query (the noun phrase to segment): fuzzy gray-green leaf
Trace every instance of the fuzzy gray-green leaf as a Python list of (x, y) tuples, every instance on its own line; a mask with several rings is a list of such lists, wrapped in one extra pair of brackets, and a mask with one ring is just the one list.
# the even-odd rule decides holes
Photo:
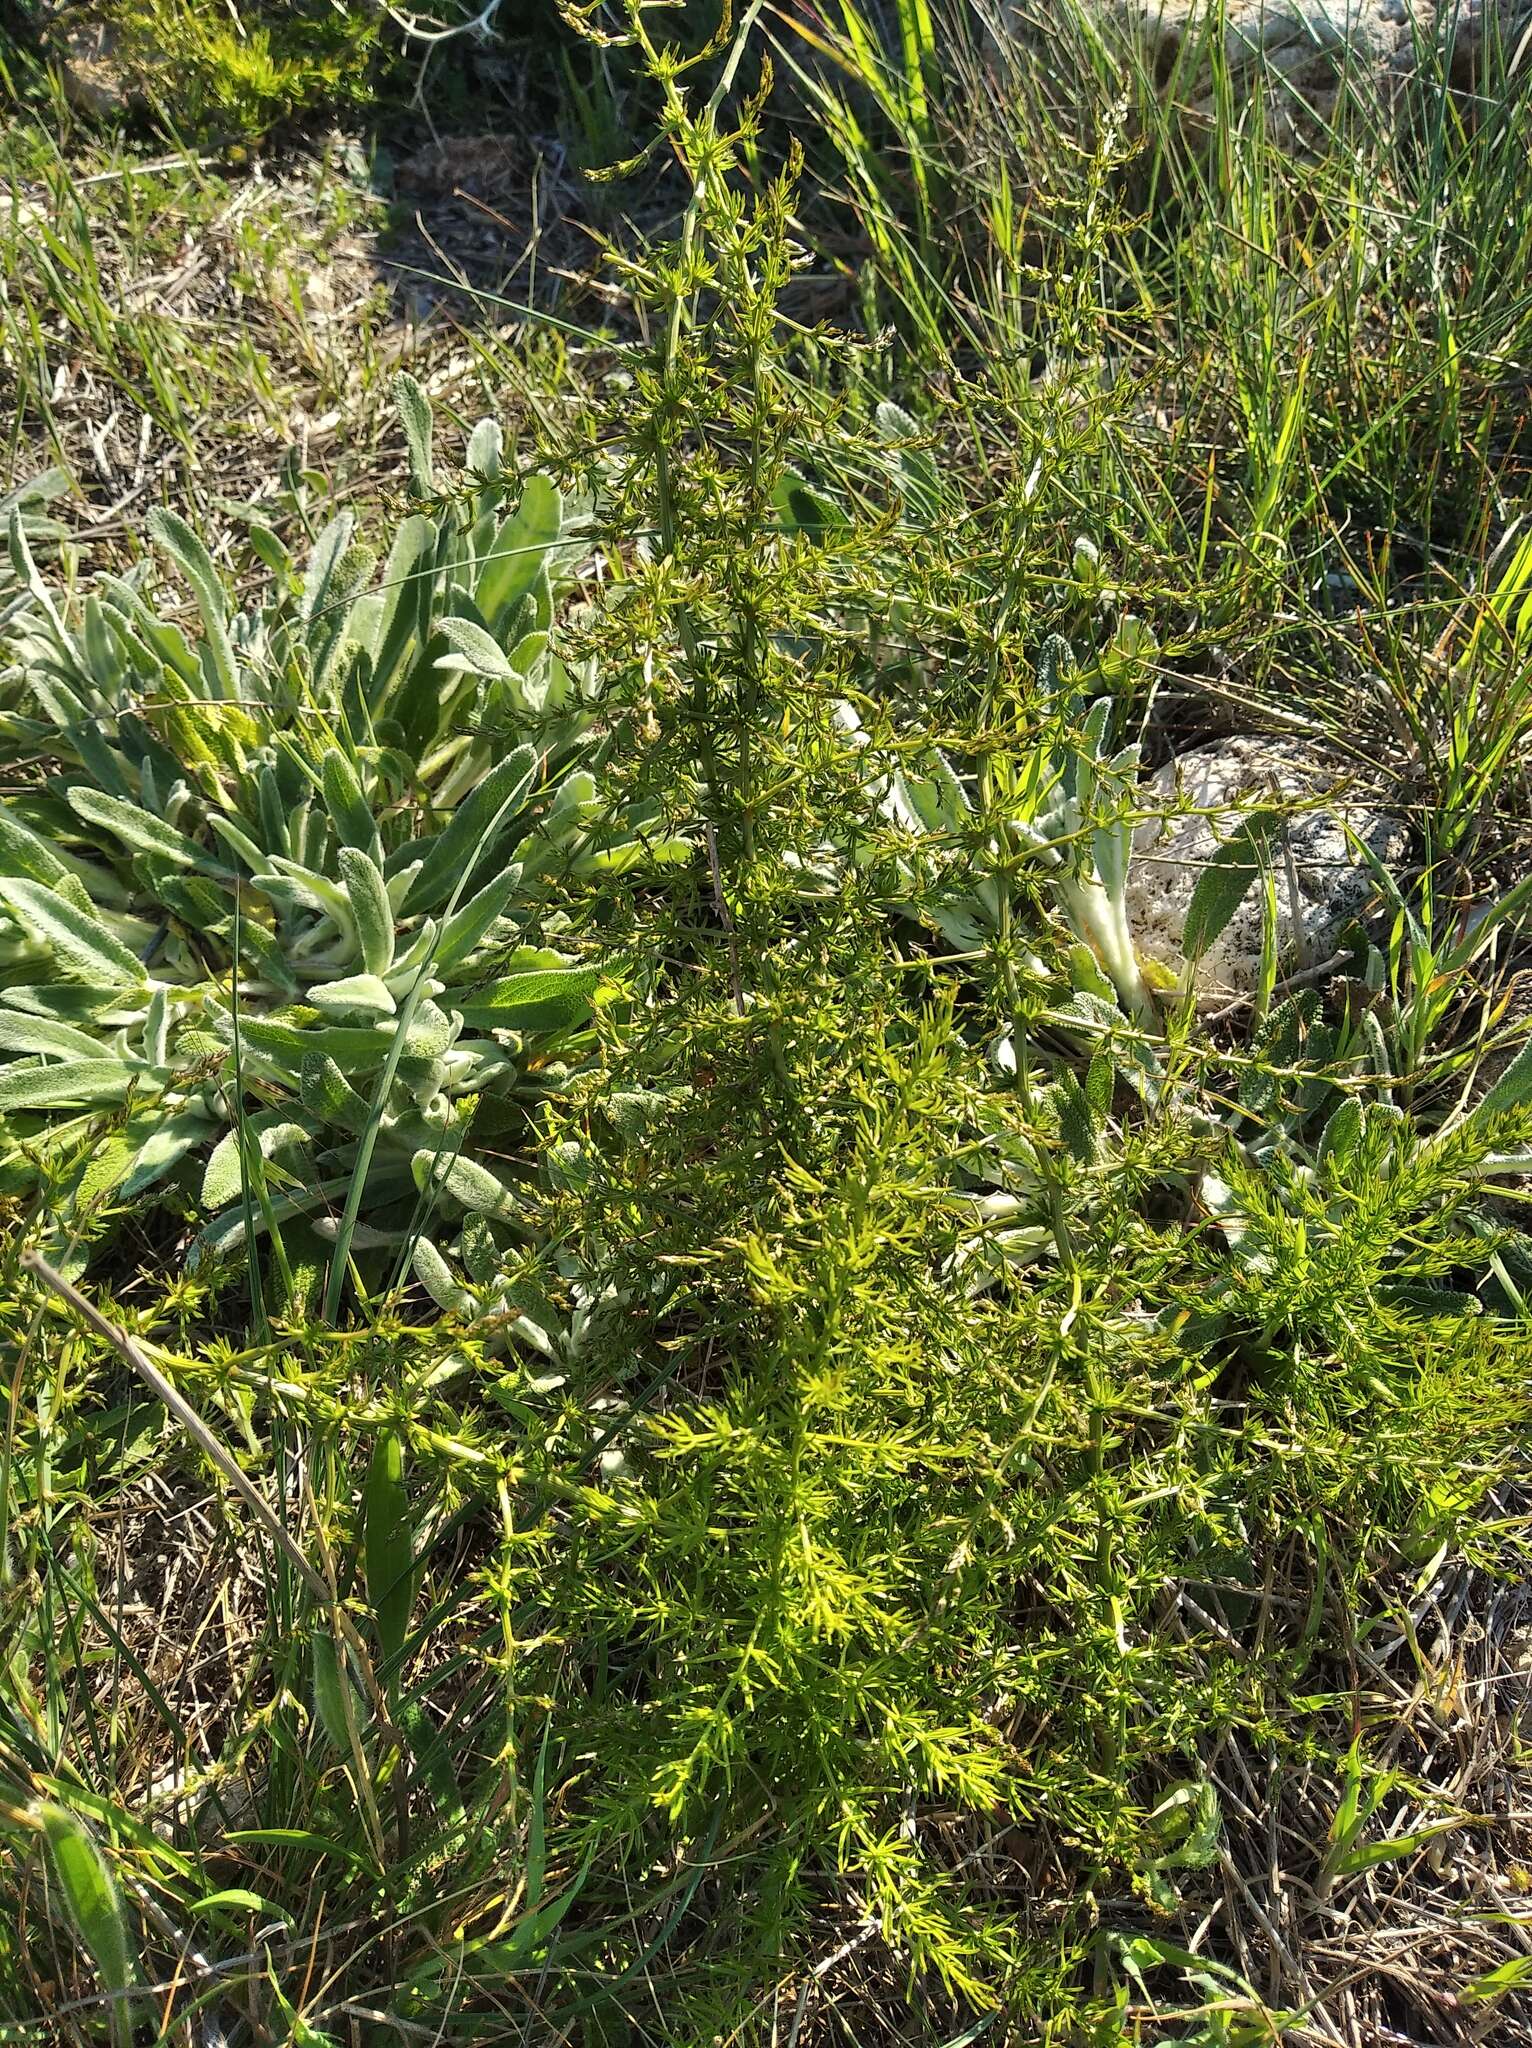
[[(202, 1180), (201, 1199), (203, 1208), (216, 1213), (240, 1197), (244, 1186), (246, 1166), (240, 1130), (236, 1127), (227, 1132), (209, 1158)], [(311, 1134), (306, 1126), (292, 1121), (278, 1108), (245, 1118), (245, 1144), (252, 1144), (263, 1159), (272, 1159), (308, 1144)]]
[(107, 830), (133, 852), (147, 853), (181, 867), (189, 867), (219, 877), (226, 877), (231, 870), (185, 835), (137, 805), (86, 787), (74, 786), (67, 791), (68, 804), (84, 821)]
[(73, 1060), (50, 1065), (16, 1062), (0, 1070), (0, 1114), (66, 1105), (86, 1106), (117, 1103), (125, 1098), (134, 1070), (113, 1059)]
[(0, 1051), (21, 1055), (41, 1055), (64, 1060), (99, 1060), (104, 1052), (101, 1040), (69, 1023), (19, 1012), (0, 1012)]
[(519, 506), (505, 521), (496, 536), (474, 593), (477, 608), (493, 630), (532, 588), (550, 550), (560, 538), (563, 516), (562, 500), (556, 486), (546, 477), (538, 473), (527, 479)]
[(310, 1053), (303, 1060), (299, 1088), (300, 1098), (306, 1110), (322, 1125), (337, 1126), (357, 1137), (361, 1134), (369, 1119), (369, 1105), (349, 1084), (334, 1059), (322, 1053)]
[(1485, 1094), (1472, 1113), (1476, 1121), (1483, 1121), (1505, 1112), (1519, 1108), (1532, 1100), (1532, 1041), (1528, 1041)]
[(411, 895), (412, 906), (432, 913), (450, 898), (456, 886), (468, 877), (520, 809), (535, 782), (540, 761), (535, 748), (521, 746), (492, 768), (468, 799), (460, 805), (443, 832), (427, 845), (422, 869)]
[(439, 972), (470, 958), (484, 936), (504, 913), (521, 879), (521, 869), (511, 868), (490, 882), (448, 920), (443, 929), (433, 957), (433, 968)]
[(325, 802), (343, 845), (367, 852), (376, 860), (381, 860), (382, 849), (372, 809), (364, 793), (353, 765), (337, 747), (326, 750), (321, 766), (321, 779)]
[(113, 2038), (124, 2045), (132, 2040), (131, 2023), (124, 2001), (136, 1980), (121, 1898), (115, 1880), (93, 1835), (78, 1817), (57, 1804), (42, 1804), (37, 1815), (58, 1895), (72, 1932), (90, 1957), (103, 1990), (114, 1996), (111, 2010)]
[(117, 1191), (118, 1200), (131, 1201), (168, 1173), (188, 1154), (207, 1141), (217, 1128), (209, 1118), (196, 1111), (183, 1111), (162, 1121), (148, 1136), (133, 1157), (127, 1174)]
[(25, 824), (6, 803), (0, 802), (0, 871), (57, 888), (67, 879), (74, 880), (70, 870), (47, 841)]
[(467, 1024), (475, 1029), (544, 1030), (567, 1028), (589, 1015), (592, 996), (600, 980), (600, 970), (591, 966), (535, 970), (503, 977), (457, 1005)]
[(141, 962), (101, 922), (46, 885), (22, 877), (0, 876), (0, 899), (7, 903), (18, 920), (37, 940), (51, 947), (57, 967), (68, 977), (103, 986), (122, 988), (142, 984), (146, 978)]
[(358, 937), (365, 972), (382, 978), (394, 962), (395, 922), (382, 871), (370, 855), (353, 846), (340, 848), (338, 860)]
[(1268, 858), (1269, 840), (1276, 820), (1271, 810), (1250, 813), (1204, 864), (1193, 887), (1183, 929), (1182, 948), (1188, 960), (1200, 959), (1227, 928)]
[(148, 524), (152, 537), (174, 560), (192, 586), (207, 637), (206, 643), (218, 683), (226, 699), (238, 696), (238, 669), (227, 633), (228, 604), (222, 581), (204, 544), (183, 518), (166, 508), (157, 507), (149, 513)]
[(385, 983), (376, 974), (365, 973), (311, 986), (306, 992), (306, 1001), (324, 1015), (340, 1019), (377, 1021), (395, 1014), (396, 1004)]
[(466, 668), (474, 674), (498, 680), (510, 680), (515, 672), (505, 654), (484, 628), (465, 618), (449, 618), (441, 621), (440, 632), (455, 652), (437, 659), (436, 668), (449, 671)]
[(417, 1186), (423, 1191), (429, 1188), (445, 1193), (473, 1213), (504, 1218), (514, 1216), (517, 1207), (512, 1191), (491, 1172), (476, 1161), (458, 1153), (444, 1164), (439, 1153), (419, 1149), (412, 1158), (412, 1172)]
[(478, 1312), (478, 1301), (470, 1291), (456, 1280), (446, 1260), (437, 1247), (429, 1238), (422, 1237), (416, 1240), (412, 1255), (412, 1264), (415, 1274), (437, 1305), (445, 1312), (470, 1321)]
[(421, 385), (409, 373), (399, 372), (393, 381), (393, 393), (405, 435), (409, 462), (411, 492), (417, 498), (430, 497), (434, 491), (432, 452), (433, 423), (430, 403)]

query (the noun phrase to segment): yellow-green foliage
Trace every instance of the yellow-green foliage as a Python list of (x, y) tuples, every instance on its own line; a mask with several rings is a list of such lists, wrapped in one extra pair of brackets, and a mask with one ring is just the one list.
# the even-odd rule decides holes
[(261, 0), (236, 12), (218, 0), (110, 0), (102, 11), (117, 40), (116, 54), (131, 88), (173, 118), (180, 129), (254, 135), (289, 117), (323, 106), (354, 105), (370, 99), (376, 83), (383, 12), (375, 7), (342, 4), (342, 0)]

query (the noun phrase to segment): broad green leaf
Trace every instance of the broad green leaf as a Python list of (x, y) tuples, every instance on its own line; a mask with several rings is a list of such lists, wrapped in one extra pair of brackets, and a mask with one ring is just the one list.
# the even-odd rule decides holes
[(437, 658), (435, 666), (438, 670), (452, 672), (465, 669), (477, 675), (499, 680), (512, 680), (516, 672), (505, 654), (484, 628), (465, 618), (449, 618), (441, 621), (439, 630), (455, 652)]
[(1205, 1868), (1215, 1860), (1223, 1823), (1221, 1804), (1215, 1787), (1206, 1779), (1185, 1781), (1171, 1788), (1154, 1809), (1150, 1820), (1159, 1823), (1169, 1845), (1152, 1859), (1158, 1868)]
[(491, 1172), (476, 1161), (459, 1153), (444, 1164), (440, 1153), (420, 1149), (413, 1156), (411, 1166), (416, 1185), (423, 1191), (429, 1188), (446, 1193), (469, 1210), (482, 1215), (510, 1218), (517, 1212), (518, 1205), (512, 1191)]
[(260, 520), (248, 520), (246, 531), (252, 550), (281, 586), (292, 582), (294, 572), (292, 554), (276, 533)]
[(101, 1040), (70, 1024), (42, 1017), (13, 1012), (0, 1012), (0, 1050), (18, 1054), (44, 1055), (56, 1058), (91, 1061), (102, 1059), (104, 1049)]
[(286, 1909), (263, 1895), (243, 1887), (232, 1887), (210, 1893), (188, 1905), (187, 1911), (193, 1915), (202, 1915), (220, 1912), (251, 1913), (274, 1919), (291, 1922), (292, 1916)]
[(553, 1899), (522, 1915), (509, 1937), (489, 1942), (464, 1954), (462, 1967), (465, 1976), (475, 1984), (492, 1985), (535, 1961), (542, 1968), (541, 1953), (579, 1895), (586, 1881), (593, 1853), (589, 1853), (569, 1888)]
[(313, 2025), (284, 1993), (274, 1958), (268, 1954), (266, 1960), (266, 1988), (282, 2024), (281, 2039), (287, 2048), (342, 2048), (336, 2036)]
[(231, 699), (239, 695), (238, 669), (227, 632), (228, 604), (222, 581), (204, 544), (182, 517), (166, 508), (157, 506), (149, 513), (148, 524), (152, 538), (179, 566), (193, 589), (206, 633), (206, 644), (222, 696)]
[(1193, 888), (1183, 931), (1183, 949), (1188, 959), (1200, 959), (1227, 928), (1256, 878), (1268, 861), (1271, 835), (1278, 815), (1268, 810), (1250, 813), (1231, 836), (1204, 863)]
[(315, 1709), (324, 1732), (334, 1749), (342, 1756), (350, 1756), (350, 1725), (359, 1722), (349, 1676), (333, 1638), (326, 1630), (320, 1629), (312, 1636), (310, 1650)]
[(850, 521), (844, 510), (797, 475), (787, 472), (782, 476), (773, 493), (773, 506), (782, 529), (788, 533), (801, 532), (820, 537), (850, 528)]
[(618, 845), (580, 853), (572, 863), (572, 870), (576, 875), (619, 874), (660, 866), (682, 865), (693, 859), (696, 849), (692, 842), (683, 836), (668, 835), (657, 838), (627, 841)]
[(506, 519), (495, 538), (473, 595), (479, 613), (495, 628), (532, 588), (550, 550), (560, 538), (564, 510), (558, 488), (546, 476), (535, 474), (527, 479), (518, 508)]
[(527, 1908), (534, 1909), (541, 1903), (546, 1876), (546, 1764), (552, 1728), (551, 1721), (545, 1725), (534, 1772), (528, 1821), (525, 1867), (525, 1891)]
[(89, 1059), (49, 1065), (16, 1062), (0, 1070), (0, 1114), (69, 1104), (80, 1105), (114, 1104), (125, 1100), (136, 1071), (113, 1059)]
[(352, 1019), (380, 1019), (395, 1014), (395, 1001), (384, 982), (375, 975), (365, 973), (322, 984), (312, 985), (305, 992), (305, 1001), (328, 1017)]
[(396, 1663), (403, 1651), (414, 1598), (414, 1574), (412, 1512), (404, 1476), (403, 1443), (397, 1430), (383, 1429), (376, 1440), (365, 1484), (363, 1515), (364, 1562), (368, 1597), (374, 1612), (380, 1646), (386, 1662)]
[(223, 1838), (233, 1844), (302, 1849), (315, 1856), (344, 1862), (364, 1874), (376, 1878), (382, 1875), (373, 1863), (356, 1848), (346, 1841), (308, 1829), (293, 1827), (271, 1826), (229, 1830)]
[(230, 870), (181, 832), (133, 803), (76, 785), (66, 792), (70, 807), (85, 820), (108, 831), (131, 849), (218, 877), (228, 876)]
[(52, 1873), (70, 1928), (91, 1959), (103, 1989), (115, 1995), (110, 2014), (114, 2039), (123, 2045), (132, 2042), (132, 2024), (124, 1998), (136, 1981), (122, 1903), (115, 1880), (92, 1834), (77, 1816), (50, 1801), (37, 1811)]
[(22, 877), (0, 876), (0, 896), (29, 934), (52, 950), (56, 964), (67, 976), (109, 988), (143, 985), (147, 977), (141, 963), (102, 923), (46, 885)]
[(425, 844), (423, 868), (412, 893), (412, 904), (421, 911), (434, 913), (473, 870), (510, 819), (515, 816), (534, 785), (539, 769), (539, 755), (531, 746), (518, 748), (495, 766), (457, 810), (443, 832)]
[(567, 1028), (589, 1015), (592, 997), (601, 979), (601, 970), (594, 967), (569, 967), (514, 974), (499, 979), (456, 1005), (467, 1024), (477, 1030), (543, 1031)]
[(1351, 1876), (1384, 1863), (1412, 1856), (1437, 1836), (1466, 1824), (1464, 1819), (1454, 1818), (1441, 1821), (1399, 1836), (1355, 1845), (1342, 1853), (1327, 1859), (1327, 1866), (1334, 1875)]
[(423, 1236), (416, 1240), (412, 1255), (413, 1270), (436, 1304), (445, 1312), (469, 1321), (477, 1315), (479, 1306), (476, 1297), (455, 1278), (447, 1261), (438, 1248), (430, 1239)]
[(395, 959), (395, 922), (383, 873), (372, 856), (354, 846), (343, 846), (337, 858), (367, 974), (380, 977), (387, 974)]
[(372, 809), (364, 793), (353, 765), (337, 747), (326, 750), (321, 766), (322, 787), (326, 805), (342, 845), (364, 851), (376, 861), (382, 861), (382, 847)]
[(1471, 920), (1461, 942), (1447, 952), (1441, 962), (1441, 973), (1450, 976), (1469, 966), (1487, 944), (1494, 931), (1508, 922), (1517, 922), (1532, 902), (1532, 874), (1527, 874), (1486, 909)]
[[(246, 1156), (238, 1127), (230, 1129), (215, 1148), (204, 1171), (200, 1199), (205, 1210), (217, 1212), (239, 1198), (244, 1190)], [(246, 1144), (252, 1140), (262, 1159), (273, 1159), (306, 1146), (314, 1135), (306, 1125), (295, 1122), (279, 1107), (257, 1112), (245, 1119)]]
[(1499, 1966), (1477, 1974), (1459, 1987), (1457, 1997), (1465, 2003), (1490, 2003), (1532, 1984), (1532, 1954), (1523, 1954), (1512, 1958)]

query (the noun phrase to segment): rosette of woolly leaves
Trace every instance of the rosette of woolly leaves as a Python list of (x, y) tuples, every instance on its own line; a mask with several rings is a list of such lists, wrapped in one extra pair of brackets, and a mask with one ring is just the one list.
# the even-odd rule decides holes
[(31, 599), (14, 638), (27, 696), (11, 723), (45, 772), (0, 802), (0, 1176), (12, 1193), (42, 1184), (58, 1207), (109, 1194), (120, 1203), (171, 1185), (212, 1212), (200, 1249), (217, 1252), (295, 1216), (322, 1225), (364, 1170), (368, 1240), (408, 1236), (425, 1212), (510, 1214), (515, 1197), (476, 1149), (515, 1150), (526, 1103), (579, 1050), (600, 976), (596, 964), (542, 945), (540, 923), (555, 876), (600, 851), (586, 843), (597, 803), (588, 720), (594, 679), (566, 668), (556, 649), (555, 607), (571, 554), (560, 495), (548, 479), (507, 476), (493, 428), (474, 433), (467, 489), (440, 495), (423, 454), (433, 509), (404, 519), (381, 566), (355, 542), (348, 515), (326, 528), (301, 572), (271, 533), (254, 534), (273, 581), (262, 604), (238, 610), (208, 549), (173, 513), (155, 517), (152, 536), (193, 605), (157, 606), (148, 572), (104, 578), (67, 605), (41, 582), (18, 519), (9, 532), (11, 560)]

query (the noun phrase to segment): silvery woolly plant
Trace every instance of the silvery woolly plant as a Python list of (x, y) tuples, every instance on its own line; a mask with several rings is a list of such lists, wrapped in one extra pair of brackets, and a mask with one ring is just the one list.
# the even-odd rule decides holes
[(39, 575), (20, 517), (11, 519), (8, 555), (29, 602), (13, 626), (11, 740), (42, 772), (0, 802), (0, 1177), (12, 1194), (41, 1188), (72, 1234), (91, 1204), (123, 1205), (172, 1187), (207, 1211), (196, 1259), (297, 1219), (356, 1248), (413, 1238), (427, 1213), (479, 1217), (490, 1231), (514, 1234), (517, 1191), (484, 1157), (515, 1148), (528, 1097), (555, 1083), (589, 1027), (601, 966), (546, 944), (551, 878), (622, 853), (595, 843), (594, 674), (560, 659), (556, 615), (579, 546), (555, 484), (510, 472), (492, 422), (474, 431), (460, 488), (438, 482), (425, 396), (401, 379), (415, 502), (379, 567), (344, 512), (322, 532), (301, 569), (270, 530), (251, 532), (271, 582), (259, 604), (239, 609), (206, 545), (175, 513), (152, 517), (156, 556), (191, 595), (196, 621), (158, 600), (154, 560), (63, 601)]

